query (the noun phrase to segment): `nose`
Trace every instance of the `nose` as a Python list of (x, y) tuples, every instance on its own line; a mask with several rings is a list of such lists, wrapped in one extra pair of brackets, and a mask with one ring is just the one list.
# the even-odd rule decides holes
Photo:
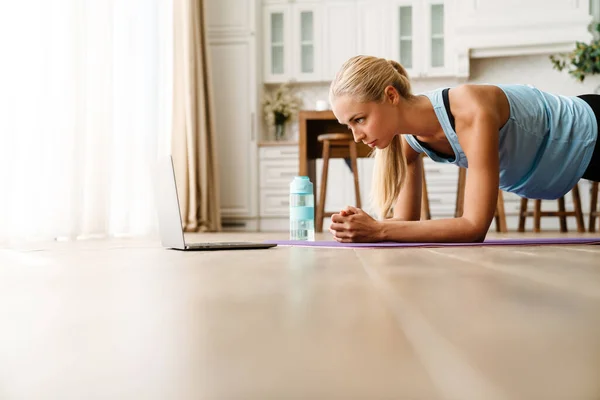
[(358, 130), (354, 130), (352, 131), (354, 140), (357, 143), (361, 142), (366, 136), (364, 133)]

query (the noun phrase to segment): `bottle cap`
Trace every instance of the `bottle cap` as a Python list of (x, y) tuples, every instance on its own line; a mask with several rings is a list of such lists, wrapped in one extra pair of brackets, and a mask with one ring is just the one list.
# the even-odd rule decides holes
[(307, 176), (296, 176), (290, 184), (290, 194), (313, 194), (313, 185)]

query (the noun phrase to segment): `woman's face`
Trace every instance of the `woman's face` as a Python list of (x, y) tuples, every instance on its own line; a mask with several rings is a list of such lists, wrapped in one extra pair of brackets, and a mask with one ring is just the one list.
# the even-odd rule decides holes
[(348, 96), (338, 97), (333, 103), (332, 109), (336, 117), (341, 124), (347, 125), (352, 132), (355, 142), (362, 142), (373, 148), (383, 149), (389, 145), (393, 138), (397, 133), (397, 126), (398, 111), (393, 102), (387, 98), (382, 103), (370, 102), (366, 103), (358, 102)]

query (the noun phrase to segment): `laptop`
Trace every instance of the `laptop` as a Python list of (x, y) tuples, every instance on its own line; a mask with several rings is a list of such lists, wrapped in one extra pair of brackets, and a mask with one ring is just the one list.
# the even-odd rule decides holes
[(160, 236), (162, 246), (166, 248), (180, 250), (223, 250), (246, 249), (264, 249), (276, 246), (276, 244), (255, 242), (216, 242), (194, 243), (186, 243), (182, 226), (180, 210), (173, 163), (172, 156), (168, 156), (160, 159), (156, 165), (154, 186), (155, 194), (155, 202), (157, 210)]

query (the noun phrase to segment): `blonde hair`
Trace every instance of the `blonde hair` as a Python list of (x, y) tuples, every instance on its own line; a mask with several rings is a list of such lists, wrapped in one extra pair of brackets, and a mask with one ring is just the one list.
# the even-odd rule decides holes
[[(343, 96), (350, 96), (356, 101), (365, 103), (370, 102), (382, 103), (385, 98), (385, 88), (392, 85), (402, 97), (409, 100), (413, 98), (409, 78), (404, 68), (398, 62), (370, 56), (355, 56), (346, 61), (339, 70), (330, 86), (329, 97), (330, 105), (337, 98)], [(406, 162), (402, 148), (402, 141), (399, 135), (395, 135), (389, 146), (383, 149), (376, 149), (374, 153), (375, 162), (371, 194), (371, 201), (381, 219), (389, 217), (394, 203), (399, 195), (406, 173)]]

